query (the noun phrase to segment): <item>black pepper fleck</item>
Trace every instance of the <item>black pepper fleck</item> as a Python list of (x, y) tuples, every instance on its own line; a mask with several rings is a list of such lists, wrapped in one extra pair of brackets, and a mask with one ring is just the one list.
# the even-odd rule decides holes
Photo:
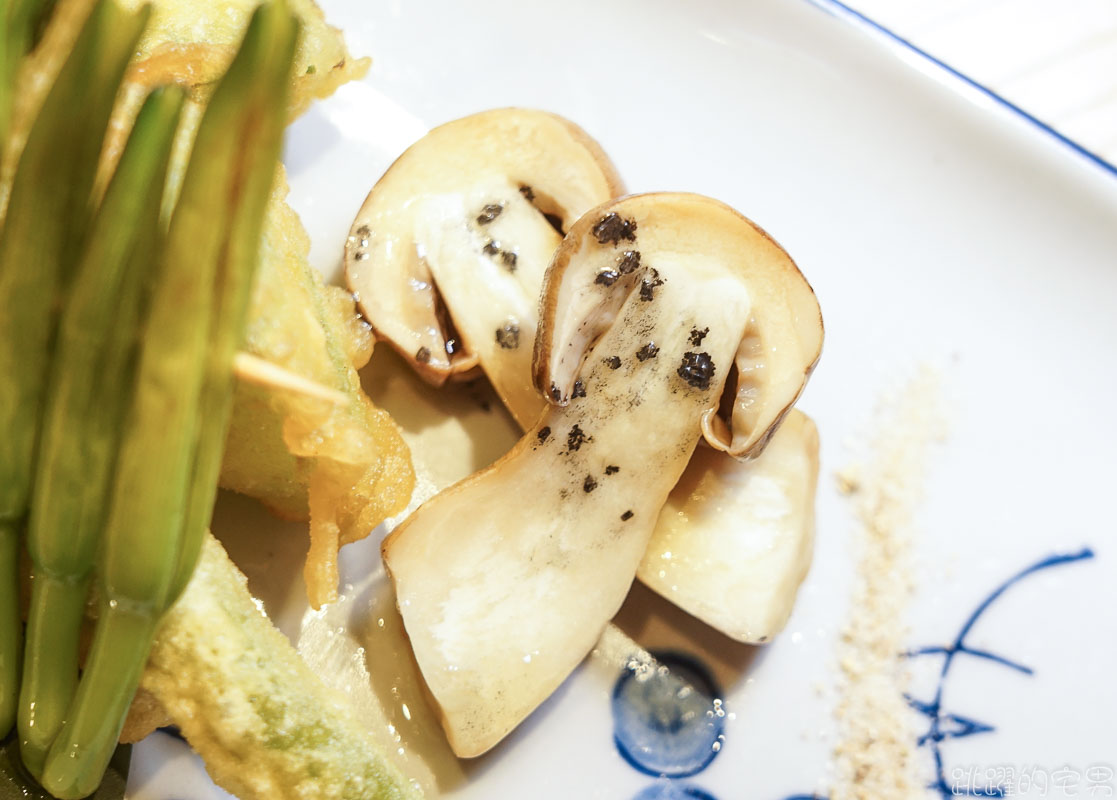
[(709, 333), (709, 328), (707, 327), (700, 331), (696, 327), (691, 330), (689, 336), (689, 340), (692, 345), (696, 346), (700, 345), (703, 340)]
[(501, 204), (491, 203), (485, 205), (482, 209), (476, 220), (479, 225), (487, 225), (499, 217), (504, 208)]
[(538, 441), (541, 443), (545, 442), (550, 436), (551, 432), (551, 429), (548, 425), (538, 431), (537, 436)]
[(619, 466), (613, 465), (607, 465), (604, 471), (606, 475), (612, 475), (618, 473), (620, 470)]
[(619, 275), (615, 270), (605, 269), (598, 273), (594, 280), (596, 284), (608, 287), (613, 285), (619, 277)]
[(500, 247), (499, 243), (493, 240), (489, 240), (482, 248), (482, 252), (489, 255), (497, 255), (500, 251)]
[(641, 286), (639, 294), (641, 300), (646, 302), (654, 299), (654, 289), (664, 284), (665, 280), (660, 277), (658, 272), (653, 268), (643, 280)]
[(641, 260), (641, 253), (636, 250), (626, 250), (617, 257), (617, 267), (620, 274), (628, 275), (640, 266)]
[(617, 212), (610, 212), (604, 216), (594, 225), (592, 232), (595, 238), (602, 244), (610, 243), (615, 244), (622, 240), (635, 241), (636, 221), (622, 218)]
[(356, 232), (359, 237), (363, 239), (367, 239), (371, 233), (371, 228), (367, 225), (361, 225)]
[(571, 398), (586, 397), (586, 390), (583, 381), (579, 379), (575, 381), (572, 391)]
[(518, 257), (515, 252), (507, 251), (503, 251), (501, 254), (501, 259), (504, 265), (510, 272), (515, 272), (517, 265)]
[(621, 515), (620, 519), (623, 521), (627, 521), (633, 517), (634, 515), (632, 510), (627, 510)]
[(704, 390), (709, 388), (710, 382), (716, 372), (716, 366), (707, 352), (697, 353), (687, 351), (684, 355), (680, 366), (676, 373), (693, 387)]
[(618, 356), (614, 356), (608, 357), (604, 359), (604, 363), (611, 369), (616, 370), (621, 366), (621, 360)]
[(655, 358), (657, 356), (659, 348), (654, 342), (650, 342), (635, 353), (637, 358), (641, 363), (651, 358)]
[(418, 349), (415, 355), (415, 359), (418, 363), (422, 363), (424, 364), (429, 362), (431, 357), (431, 350), (427, 347), (423, 346)]
[(514, 323), (508, 323), (496, 330), (496, 342), (504, 349), (514, 349), (519, 346), (520, 336), (520, 330), (518, 325)]
[(598, 484), (592, 475), (587, 475), (583, 483), (583, 490), (585, 493), (589, 493), (596, 489)]
[(558, 403), (561, 401), (562, 397), (560, 389), (553, 383), (552, 383), (549, 390), (550, 397), (552, 398), (553, 402)]
[(567, 449), (571, 452), (579, 450), (582, 445), (592, 441), (592, 437), (585, 434), (582, 430), (579, 425), (575, 424), (569, 431), (567, 439)]
[(535, 200), (535, 196), (531, 186), (525, 185), (519, 187), (519, 191), (524, 198), (529, 202), (533, 202)]

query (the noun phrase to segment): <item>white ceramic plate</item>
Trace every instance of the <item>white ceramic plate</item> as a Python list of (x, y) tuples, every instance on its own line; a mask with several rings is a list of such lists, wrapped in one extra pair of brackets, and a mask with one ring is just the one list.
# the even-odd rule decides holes
[[(929, 364), (938, 369), (948, 417), (948, 436), (933, 456), (915, 522), (916, 593), (906, 623), (909, 648), (950, 648), (979, 605), (1012, 576), (1054, 555), (1092, 552), (1094, 556), (1045, 567), (1014, 583), (976, 618), (964, 645), (1027, 667), (1027, 672), (990, 658), (960, 651), (942, 680), (943, 653), (913, 659), (915, 701), (942, 700), (922, 718), (933, 736), (917, 744), (912, 768), (922, 784), (943, 781), (931, 796), (981, 785), (987, 770), (1012, 778), (1003, 785), (1022, 796), (1107, 796), (1115, 791), (1117, 690), (1110, 674), (1117, 652), (1116, 528), (1111, 512), (1117, 432), (1114, 412), (1117, 279), (1117, 172), (1059, 140), (992, 96), (833, 5), (771, 0), (533, 4), (502, 0), (481, 3), (326, 0), (327, 16), (346, 31), (352, 52), (375, 58), (367, 80), (344, 88), (293, 125), (287, 147), (293, 201), (313, 236), (313, 263), (336, 278), (344, 236), (362, 199), (391, 160), (430, 126), (486, 108), (517, 105), (549, 109), (573, 119), (602, 143), (632, 190), (688, 190), (721, 198), (759, 223), (792, 254), (817, 291), (828, 327), (824, 356), (801, 402), (822, 430), (822, 463), (815, 562), (786, 633), (763, 650), (732, 644), (640, 591), (629, 606), (665, 623), (673, 644), (703, 660), (721, 684), (726, 710), (723, 748), (704, 770), (674, 782), (653, 779), (620, 756), (615, 745), (610, 699), (615, 677), (587, 667), (450, 793), (456, 797), (650, 797), (779, 798), (830, 792), (836, 639), (846, 617), (853, 574), (850, 507), (835, 489), (834, 473), (849, 461), (846, 437), (873, 427), (872, 411), (882, 392)], [(132, 796), (162, 800), (220, 797), (171, 738), (157, 733), (136, 750)], [(287, 631), (298, 632), (301, 590), (257, 584)], [(375, 562), (375, 544), (347, 553), (349, 577)], [(303, 541), (294, 531), (287, 547), (296, 557)]]

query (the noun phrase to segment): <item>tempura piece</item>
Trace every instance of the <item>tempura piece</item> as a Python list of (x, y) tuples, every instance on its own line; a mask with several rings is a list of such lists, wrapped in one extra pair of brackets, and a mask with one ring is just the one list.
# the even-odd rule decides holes
[(421, 792), (407, 780), (351, 709), (346, 697), (327, 688), (298, 655), (290, 643), (262, 614), (247, 590), (246, 581), (214, 538), (207, 537), (200, 562), (184, 595), (167, 614), (154, 645), (142, 684), (162, 705), (203, 760), (215, 783), (244, 800), (281, 800), (288, 798), (399, 800), (421, 797)]
[[(260, 0), (155, 0), (151, 21), (138, 49), (138, 57), (132, 68), (130, 79), (150, 85), (172, 81), (200, 87), (209, 84), (225, 71), (243, 33), (249, 17)], [(342, 84), (362, 76), (368, 68), (369, 58), (353, 59), (349, 54), (339, 31), (326, 23), (323, 13), (312, 0), (290, 0), (291, 8), (301, 20), (303, 29), (295, 60), (294, 78), (288, 118), (293, 119), (306, 110), (312, 100), (329, 96)], [(137, 7), (150, 0), (121, 0), (124, 7)]]
[(372, 347), (371, 333), (356, 313), (351, 296), (339, 288), (325, 286), (308, 264), (309, 240), (296, 215), (284, 201), (285, 183), (274, 192), (262, 244), (263, 257), (246, 332), (245, 350), (289, 371), (346, 394), (350, 403), (343, 405), (240, 382), (221, 480), (222, 485), (260, 499), (282, 517), (311, 520), (311, 547), (306, 570), (307, 594), (315, 608), (337, 597), (336, 555), (338, 546), (364, 537), (382, 520), (406, 506), (415, 482), (408, 450), (390, 416), (373, 406), (361, 389), (357, 369), (368, 361)]

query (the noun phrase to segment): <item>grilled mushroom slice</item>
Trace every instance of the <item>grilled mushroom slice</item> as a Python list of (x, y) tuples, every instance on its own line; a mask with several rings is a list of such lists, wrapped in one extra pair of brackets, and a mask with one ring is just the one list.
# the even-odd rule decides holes
[[(680, 482), (686, 486), (702, 485), (702, 508), (693, 508), (694, 532), (689, 535), (674, 512), (663, 514), (639, 575), (647, 584), (731, 637), (754, 642), (771, 638), (785, 621), (810, 558), (813, 537), (804, 534), (804, 522), (812, 517), (814, 496), (804, 490), (815, 482), (811, 471), (780, 476), (773, 482), (762, 476), (773, 465), (787, 462), (770, 458), (758, 465), (699, 448)], [(481, 368), (498, 387), (514, 418), (525, 428), (536, 422), (548, 400), (527, 385), (536, 334), (535, 312), (546, 264), (553, 254), (544, 243), (549, 237), (557, 247), (558, 236), (519, 196), (510, 212), (501, 203), (483, 207), (476, 219), (453, 221), (451, 235), (442, 232), (443, 220), (406, 217), (419, 246), (426, 250), (437, 241), (437, 269), (443, 280), (425, 283), (455, 327), (483, 344), (475, 352)], [(435, 130), (435, 143), (421, 142), (409, 150), (404, 168), (411, 174), (409, 203), (437, 215), (445, 205), (439, 198), (446, 184), (446, 173), (420, 161), (442, 164), (449, 152), (469, 152), (488, 146), (485, 138), (527, 120), (533, 126), (555, 131), (564, 140), (577, 128), (546, 113), (511, 109), (479, 115)], [(759, 387), (761, 380), (777, 374), (765, 363), (762, 343), (796, 336), (795, 348), (817, 354), (820, 332), (816, 308), (808, 301), (806, 319), (816, 324), (804, 326), (781, 319), (774, 334), (766, 330), (764, 313), (754, 314), (737, 356), (749, 358), (744, 378), (726, 389), (731, 408), (748, 402), (780, 411), (794, 396), (791, 392), (768, 398)], [(720, 531), (731, 543), (742, 537), (769, 535), (782, 551), (798, 553), (797, 558), (767, 558), (762, 588), (726, 597), (723, 590), (730, 577), (716, 584), (689, 570), (669, 568), (709, 558), (711, 547), (723, 553), (742, 548), (712, 546), (711, 531)], [(594, 276), (595, 287), (637, 283), (644, 302), (654, 301), (659, 279), (641, 269), (641, 250), (625, 247), (612, 266)], [(764, 482), (782, 495), (768, 498), (767, 505), (782, 503), (790, 512), (780, 517), (781, 537), (767, 524), (748, 532), (743, 526), (754, 514), (741, 506), (740, 488)], [(478, 240), (458, 233), (473, 227), (502, 242), (524, 240), (524, 231), (536, 231), (543, 241), (538, 248), (519, 248), (514, 273), (493, 266), (508, 258), (477, 257)], [(419, 341), (432, 326), (421, 318), (401, 315), (378, 320), (381, 330), (407, 331), (406, 342)], [(352, 273), (398, 281), (392, 292), (380, 288), (378, 296), (408, 296), (411, 284), (404, 270), (380, 271), (356, 261)], [(612, 304), (596, 309), (597, 323), (569, 334), (575, 340), (591, 336), (614, 315), (625, 294), (615, 291)], [(757, 411), (736, 434), (754, 433), (748, 451), (754, 458), (765, 440), (761, 423), (774, 427), (771, 416), (761, 422)], [(711, 413), (706, 423), (719, 450), (733, 449), (728, 424)], [(371, 228), (363, 210), (352, 230), (351, 246), (371, 239)], [(739, 585), (755, 574), (755, 563), (733, 560), (729, 566)], [(576, 162), (592, 176), (611, 173), (598, 151), (593, 158)], [(540, 161), (540, 141), (517, 141), (527, 152), (516, 157), (519, 161)], [(580, 174), (577, 182), (606, 192), (615, 181), (588, 181)], [(707, 332), (696, 327), (687, 334), (692, 346), (700, 346)], [(579, 152), (587, 138), (579, 131), (572, 140)], [(596, 303), (596, 291), (583, 296), (582, 301)], [(664, 564), (663, 552), (675, 556), (673, 564)], [(412, 366), (427, 370), (430, 366), (411, 359)], [(659, 540), (672, 544), (657, 550)], [(369, 197), (378, 198), (379, 186)]]
[(735, 356), (736, 385), (732, 387), (731, 411), (727, 418), (718, 410), (712, 410), (703, 418), (703, 436), (711, 446), (736, 458), (752, 458), (760, 454), (798, 398), (821, 353), (823, 328), (817, 302), (812, 292), (810, 296), (792, 294), (781, 298), (757, 298), (757, 306)]
[[(800, 312), (814, 294), (790, 259), (769, 237), (726, 205), (696, 195), (660, 194), (630, 197), (595, 208), (574, 224), (556, 253), (543, 286), (541, 330), (535, 346), (534, 376), (554, 403), (505, 457), (426, 502), (384, 541), (383, 553), (418, 664), (439, 710), (451, 747), (462, 757), (486, 752), (538, 706), (585, 656), (624, 599), (665, 501), (700, 439), (703, 418), (717, 408), (731, 363), (754, 317), (774, 320)], [(772, 353), (775, 360), (802, 358), (795, 350)], [(705, 330), (701, 345), (691, 343), (691, 329)], [(805, 375), (814, 356), (792, 367)], [(617, 271), (618, 280), (599, 280), (601, 273)]]
[(681, 480), (672, 490), (637, 573), (642, 582), (683, 609), (739, 642), (766, 643), (783, 629), (791, 613), (798, 588), (808, 572), (812, 556), (814, 531), (814, 499), (818, 470), (818, 432), (813, 422), (803, 413), (793, 408), (758, 457), (742, 464), (711, 448), (698, 448)]
[[(620, 182), (600, 147), (577, 126), (551, 113), (524, 109), (499, 109), (470, 116), (435, 128), (405, 152), (375, 185), (353, 223), (345, 251), (347, 278), (361, 309), (380, 337), (388, 340), (428, 381), (437, 385), (480, 364), (513, 414), (525, 409), (539, 410), (530, 381), (532, 337), (537, 324), (538, 287), (563, 231), (587, 210), (622, 192)], [(518, 421), (524, 426), (534, 423), (536, 415)]]

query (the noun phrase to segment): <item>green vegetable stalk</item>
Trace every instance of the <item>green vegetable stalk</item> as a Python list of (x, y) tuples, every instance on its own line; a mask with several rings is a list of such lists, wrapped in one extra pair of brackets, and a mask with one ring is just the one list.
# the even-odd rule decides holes
[[(13, 736), (5, 741), (0, 741), (0, 800), (54, 800), (22, 767), (18, 744)], [(117, 748), (101, 785), (87, 800), (124, 800), (132, 750), (131, 745), (122, 745)]]
[(0, 737), (6, 735), (13, 725), (16, 715), (16, 703), (19, 689), (20, 661), (22, 638), (19, 599), (20, 536), (18, 520), (0, 520)]
[(14, 102), (16, 78), (22, 58), (31, 49), (36, 20), (41, 3), (37, 0), (9, 0), (0, 11), (0, 60), (0, 144), (5, 142), (10, 126), (12, 109)]
[(48, 754), (42, 774), (43, 786), (59, 798), (81, 798), (95, 789), (116, 744), (123, 720), (136, 688), (159, 620), (192, 574), (212, 508), (218, 464), (231, 402), (231, 361), (239, 339), (266, 206), (285, 121), (286, 97), (299, 23), (282, 1), (257, 8), (238, 54), (208, 103), (159, 260), (149, 314), (144, 328), (134, 394), (119, 452), (99, 565), (100, 612), (90, 655), (68, 714)]
[(18, 721), (23, 762), (37, 777), (71, 702), (78, 678), (78, 645), (92, 571), (106, 516), (106, 501), (133, 383), (136, 345), (135, 334), (150, 287), (150, 263), (159, 241), (159, 211), (172, 144), (184, 98), (182, 90), (170, 88), (153, 91), (141, 109), (123, 154), (96, 215), (62, 315), (48, 389), (27, 538), (34, 569)]
[(8, 732), (14, 720), (19, 684), (20, 646), (22, 635), (17, 593), (20, 543), (19, 534), (29, 507), (35, 452), (60, 295), (76, 262), (89, 218), (90, 196), (101, 145), (117, 89), (148, 14), (125, 12), (108, 1), (97, 3), (33, 124), (13, 180), (0, 246), (0, 370), (5, 377), (4, 391), (0, 393), (0, 571), (0, 701), (0, 736)]
[[(300, 24), (283, 3), (263, 11), (258, 24), (254, 17), (236, 60), (230, 67), (220, 90), (210, 101), (206, 117), (215, 119), (211, 129), (203, 121), (194, 150), (206, 155), (199, 164), (192, 164), (179, 199), (179, 207), (211, 209), (223, 189), (227, 204), (219, 231), (221, 246), (218, 257), (213, 314), (197, 416), (206, 423), (197, 430), (184, 527), (183, 547), (169, 590), (168, 606), (184, 591), (197, 563), (216, 497), (223, 453), (234, 400), (233, 359), (243, 342), (263, 228), (286, 123), (284, 115)], [(196, 254), (194, 232), (184, 224), (180, 241), (183, 264), (188, 267)], [(237, 146), (229, 146), (230, 127), (244, 140)]]

